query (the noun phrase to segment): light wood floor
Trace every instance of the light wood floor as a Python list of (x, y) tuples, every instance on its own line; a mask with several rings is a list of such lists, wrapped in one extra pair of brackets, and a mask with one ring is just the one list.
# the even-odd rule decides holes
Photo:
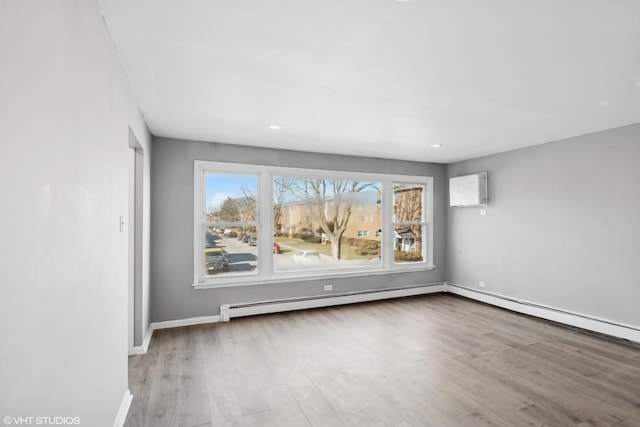
[(451, 295), (440, 294), (313, 310), (235, 319), (230, 322), (155, 331), (148, 354), (130, 357), (130, 388), (135, 397), (125, 426), (295, 426), (369, 426), (614, 426), (619, 427), (640, 426), (640, 349)]

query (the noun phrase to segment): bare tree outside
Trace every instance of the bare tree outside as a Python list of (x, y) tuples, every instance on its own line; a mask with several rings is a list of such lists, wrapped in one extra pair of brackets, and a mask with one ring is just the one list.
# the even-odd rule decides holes
[(405, 223), (422, 222), (422, 187), (413, 185), (396, 185), (394, 187), (394, 208), (396, 216), (395, 222)]
[(374, 183), (367, 182), (319, 179), (306, 178), (291, 181), (291, 191), (299, 197), (307, 201), (313, 208), (314, 215), (318, 220), (323, 231), (331, 244), (331, 252), (333, 261), (341, 259), (341, 239), (347, 229), (354, 203), (358, 200), (357, 194), (368, 189), (380, 191)]
[(236, 222), (240, 220), (240, 210), (238, 204), (236, 200), (229, 197), (222, 203), (220, 208), (219, 215), (220, 221), (232, 222)]
[(396, 261), (412, 261), (422, 260), (422, 248), (423, 232), (422, 228), (423, 216), (423, 193), (424, 189), (421, 185), (405, 184), (394, 184), (394, 230), (399, 235), (401, 240), (412, 239), (411, 252), (417, 255), (408, 255), (405, 248), (400, 248), (396, 247), (394, 257)]
[(283, 211), (286, 200), (286, 195), (291, 191), (294, 180), (293, 178), (285, 177), (274, 177), (273, 182), (273, 227), (274, 231), (278, 230), (282, 223)]
[(237, 198), (236, 201), (240, 213), (242, 221), (255, 221), (257, 217), (256, 212), (256, 196), (257, 192), (255, 187), (245, 185), (241, 188), (242, 196)]

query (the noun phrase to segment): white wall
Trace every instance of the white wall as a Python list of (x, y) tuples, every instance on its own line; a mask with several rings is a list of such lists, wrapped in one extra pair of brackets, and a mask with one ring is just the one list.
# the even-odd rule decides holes
[(480, 215), (480, 208), (449, 208), (447, 239), (447, 281), (480, 291), (479, 281), (485, 282), (484, 291), (515, 299), (629, 326), (628, 330), (640, 337), (640, 269), (638, 265), (640, 258), (640, 124), (629, 126), (449, 165), (447, 171), (448, 177), (488, 170), (489, 203), (484, 216)]
[(129, 126), (133, 129), (143, 146), (149, 148), (150, 138), (140, 114), (131, 97), (115, 51), (95, 0), (22, 1), (10, 0), (0, 3), (0, 124), (0, 195), (2, 202), (0, 213), (0, 343), (0, 416), (49, 416), (80, 417), (83, 426), (108, 426), (113, 424), (127, 390), (127, 260), (128, 234), (119, 230), (119, 216), (128, 214)]

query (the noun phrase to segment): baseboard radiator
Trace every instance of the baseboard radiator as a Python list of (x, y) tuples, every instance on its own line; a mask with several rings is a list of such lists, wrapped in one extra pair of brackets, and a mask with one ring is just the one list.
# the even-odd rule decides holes
[(325, 307), (371, 301), (443, 292), (445, 283), (434, 283), (390, 289), (376, 289), (345, 293), (341, 293), (286, 299), (244, 303), (224, 304), (220, 306), (220, 321), (226, 322), (232, 318), (255, 315), (307, 309)]
[(640, 328), (636, 326), (613, 321), (536, 303), (459, 285), (452, 283), (445, 283), (443, 291), (520, 313), (537, 317), (585, 331), (625, 340), (634, 345), (640, 345)]

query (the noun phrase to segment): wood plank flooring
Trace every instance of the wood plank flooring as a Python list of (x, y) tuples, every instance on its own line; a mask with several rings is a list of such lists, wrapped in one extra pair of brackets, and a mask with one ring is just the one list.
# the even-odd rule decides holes
[(130, 386), (134, 399), (125, 426), (170, 426), (198, 427), (237, 426), (325, 426), (329, 427), (422, 426), (640, 426), (640, 349), (451, 295), (439, 294), (320, 309), (235, 319), (230, 322), (155, 331), (148, 354), (130, 357)]

